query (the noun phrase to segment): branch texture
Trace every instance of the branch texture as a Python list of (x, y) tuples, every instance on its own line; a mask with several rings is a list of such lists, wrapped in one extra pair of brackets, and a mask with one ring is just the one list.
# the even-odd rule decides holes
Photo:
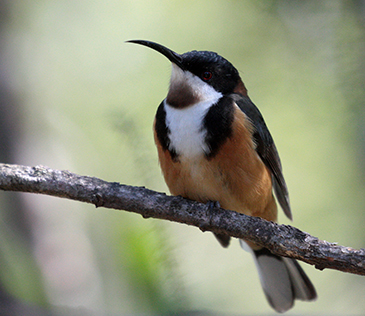
[(37, 193), (80, 201), (93, 204), (97, 207), (102, 207), (128, 211), (140, 214), (145, 218), (151, 217), (168, 220), (198, 227), (203, 231), (209, 231), (217, 233), (224, 233), (234, 237), (248, 240), (267, 248), (275, 254), (300, 260), (312, 265), (321, 270), (327, 268), (361, 275), (365, 275), (365, 249), (358, 250), (321, 240), (292, 226), (281, 225), (258, 218), (219, 208), (211, 210), (204, 204), (178, 197), (152, 191), (142, 187), (136, 187), (107, 182), (97, 178), (77, 175), (68, 171), (53, 170), (43, 166), (30, 167), (17, 165), (0, 164), (0, 189), (6, 191), (15, 191)]

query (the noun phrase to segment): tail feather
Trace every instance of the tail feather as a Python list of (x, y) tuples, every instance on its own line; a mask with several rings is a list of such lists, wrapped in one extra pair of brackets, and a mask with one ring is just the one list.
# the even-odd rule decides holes
[(255, 259), (258, 268), (261, 284), (265, 294), (270, 304), (276, 311), (281, 312), (285, 312), (293, 306), (294, 299), (294, 295), (291, 282), (290, 276), (288, 271), (280, 258), (274, 257), (275, 256), (257, 255)]
[(300, 300), (307, 301), (315, 300), (317, 297), (316, 291), (312, 283), (299, 264), (296, 260), (288, 258), (282, 258), (288, 270), (291, 277), (292, 282), (295, 293), (295, 298)]
[(317, 295), (313, 285), (305, 273), (299, 265), (299, 263), (293, 259), (285, 258), (274, 255), (266, 249), (253, 252), (258, 269), (262, 286), (266, 296), (271, 306), (278, 312), (284, 312), (290, 309), (294, 304), (294, 300), (298, 299), (306, 301), (310, 301), (316, 299)]
[[(317, 296), (316, 291), (313, 285), (299, 264), (296, 260), (277, 256), (273, 254), (265, 248), (257, 251), (252, 250), (258, 270), (262, 287), (269, 303), (276, 311), (282, 313), (290, 309), (294, 304), (295, 299), (306, 301), (316, 300)], [(242, 246), (246, 249), (248, 248), (244, 245), (244, 241), (240, 241)]]

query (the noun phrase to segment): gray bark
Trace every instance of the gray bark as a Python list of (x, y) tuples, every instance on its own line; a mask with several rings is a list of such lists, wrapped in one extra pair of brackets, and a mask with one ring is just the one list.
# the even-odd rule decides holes
[(358, 250), (321, 240), (289, 225), (281, 225), (258, 218), (219, 208), (210, 208), (206, 205), (195, 201), (191, 201), (177, 196), (170, 196), (141, 187), (136, 187), (115, 183), (110, 183), (94, 177), (82, 176), (66, 171), (53, 170), (43, 166), (32, 167), (6, 164), (0, 164), (0, 189), (6, 191), (17, 191), (44, 194), (93, 204), (97, 207), (102, 207), (128, 211), (140, 214), (145, 218), (154, 218), (168, 220), (198, 227), (203, 231), (210, 231), (248, 240), (267, 248), (274, 254), (297, 259), (312, 265), (321, 270), (327, 268), (361, 275), (365, 275), (365, 249)]

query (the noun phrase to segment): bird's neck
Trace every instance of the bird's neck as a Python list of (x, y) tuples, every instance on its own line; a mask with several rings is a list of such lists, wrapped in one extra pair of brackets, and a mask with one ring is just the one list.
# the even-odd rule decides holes
[(164, 148), (170, 151), (171, 155), (175, 158), (191, 161), (196, 161), (203, 158), (211, 159), (215, 156), (224, 142), (232, 135), (232, 124), (235, 110), (235, 106), (231, 95), (219, 97), (219, 99), (200, 102), (189, 107), (182, 109), (171, 107), (165, 100), (161, 105), (156, 116), (156, 130), (158, 138)]

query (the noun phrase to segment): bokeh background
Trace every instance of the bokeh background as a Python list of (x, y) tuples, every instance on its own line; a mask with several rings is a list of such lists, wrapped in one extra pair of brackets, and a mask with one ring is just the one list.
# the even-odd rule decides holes
[[(238, 68), (253, 100), (262, 112), (279, 149), (291, 197), (295, 226), (322, 239), (357, 248), (365, 247), (365, 127), (365, 1), (311, 0), (178, 1), (12, 0), (0, 0), (0, 162), (32, 165), (40, 164), (126, 184), (144, 186), (154, 190), (168, 192), (160, 173), (152, 135), (152, 123), (157, 106), (166, 95), (171, 66), (164, 57), (147, 48), (123, 43), (129, 39), (147, 39), (161, 43), (180, 53), (195, 49), (215, 51), (227, 58)], [(146, 220), (137, 215), (44, 196), (0, 192), (0, 315), (275, 315), (265, 300), (252, 259), (234, 241), (229, 249), (222, 249), (212, 235), (187, 226), (150, 219)], [(365, 315), (365, 277), (326, 270), (322, 272), (302, 263), (317, 289), (319, 297), (315, 303), (299, 303), (286, 315)], [(290, 223), (281, 215), (280, 222)]]

